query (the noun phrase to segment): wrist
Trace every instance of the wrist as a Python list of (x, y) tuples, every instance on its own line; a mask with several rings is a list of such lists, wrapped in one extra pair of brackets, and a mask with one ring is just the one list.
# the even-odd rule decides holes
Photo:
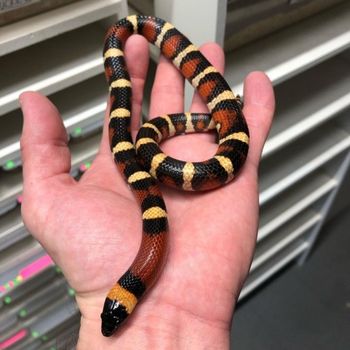
[(77, 350), (94, 349), (92, 350), (133, 349), (194, 349), (221, 349), (219, 350), (229, 349), (230, 329), (230, 325), (225, 322), (220, 323), (203, 320), (188, 312), (170, 305), (156, 305), (157, 312), (152, 312), (152, 306), (150, 302), (142, 304), (134, 313), (123, 327), (113, 336), (109, 338), (104, 337), (101, 333), (101, 321), (98, 316), (101, 310), (97, 307), (90, 305), (89, 307), (83, 306)]

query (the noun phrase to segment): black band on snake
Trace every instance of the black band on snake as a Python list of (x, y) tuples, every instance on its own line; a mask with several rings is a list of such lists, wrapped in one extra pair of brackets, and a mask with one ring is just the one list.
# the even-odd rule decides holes
[[(166, 257), (168, 237), (168, 227), (166, 207), (156, 179), (170, 186), (187, 191), (209, 190), (225, 184), (232, 180), (244, 163), (248, 152), (249, 134), (246, 122), (242, 112), (242, 104), (239, 97), (235, 96), (222, 76), (208, 61), (192, 43), (171, 24), (159, 18), (132, 15), (121, 20), (110, 28), (106, 36), (104, 51), (105, 72), (110, 90), (110, 118), (109, 131), (110, 143), (116, 164), (134, 193), (142, 210), (143, 229), (141, 245), (134, 262), (108, 293), (101, 316), (102, 320), (102, 334), (110, 337), (133, 310), (140, 299), (158, 278)], [(131, 109), (131, 83), (124, 58), (123, 48), (127, 38), (135, 33), (141, 34), (151, 43), (160, 48), (162, 54), (172, 61), (189, 81), (198, 91), (207, 105), (211, 114), (190, 113), (166, 115), (153, 119), (143, 125), (138, 134), (135, 146), (130, 133)], [(159, 142), (169, 137), (189, 132), (202, 132), (216, 128), (218, 135), (218, 149), (213, 158), (203, 162), (187, 162), (175, 159), (164, 154), (158, 146)]]

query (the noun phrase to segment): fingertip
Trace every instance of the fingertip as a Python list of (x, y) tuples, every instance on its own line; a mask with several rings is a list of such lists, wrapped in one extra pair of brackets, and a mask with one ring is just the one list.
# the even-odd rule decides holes
[(20, 94), (18, 100), (19, 98), (19, 102), (22, 109), (23, 107), (23, 103), (24, 105), (27, 99), (28, 96), (28, 99), (30, 95), (34, 93), (33, 91), (25, 91)]
[(160, 55), (151, 92), (151, 99), (149, 111), (149, 117), (152, 118), (163, 114), (176, 113), (182, 112), (184, 108), (184, 78), (176, 66), (168, 59), (164, 56)]
[(142, 35), (132, 35), (126, 42), (124, 51), (127, 68), (131, 80), (132, 90), (132, 111), (131, 128), (133, 132), (138, 129), (140, 122), (142, 110), (143, 93), (149, 64), (149, 45), (147, 40)]
[(23, 130), (22, 134), (25, 138), (27, 131), (33, 136), (37, 137), (39, 141), (43, 138), (45, 140), (52, 135), (58, 135), (64, 142), (68, 142), (68, 136), (56, 106), (45, 96), (38, 92), (32, 91), (27, 91), (20, 94), (19, 99), (24, 119), (23, 124)]
[(68, 140), (68, 136), (60, 115), (57, 109), (51, 101), (46, 97), (37, 92), (26, 92), (21, 94), (19, 98), (23, 114), (23, 128), (20, 140), (21, 151), (24, 179), (24, 187), (28, 188), (27, 183), (31, 183), (33, 179), (37, 180), (65, 173), (69, 173), (71, 163), (69, 150), (67, 146)]
[(199, 48), (202, 53), (215, 68), (222, 74), (223, 74), (225, 65), (225, 55), (223, 50), (221, 46), (215, 42), (208, 42), (204, 44)]
[(19, 99), (20, 104), (23, 112), (31, 111), (32, 107), (37, 108), (39, 105), (40, 107), (45, 106), (45, 108), (50, 108), (50, 109), (55, 111), (55, 113), (59, 113), (58, 112), (55, 106), (49, 101), (47, 97), (38, 92), (34, 91), (25, 91), (20, 94)]
[(148, 42), (142, 35), (133, 35), (126, 41), (125, 46), (125, 52), (126, 62), (131, 78), (135, 77), (136, 79), (140, 78), (141, 79), (145, 79), (149, 63), (149, 47)]
[(263, 72), (259, 71), (253, 71), (246, 76), (244, 83), (244, 101), (245, 105), (252, 105), (262, 107), (267, 109), (274, 112), (275, 106), (275, 101), (273, 87), (271, 81), (267, 75)]
[(22, 92), (19, 96), (19, 102), (22, 104), (23, 101), (25, 103), (27, 100), (28, 99), (32, 96), (40, 95), (40, 93), (33, 91), (26, 91)]

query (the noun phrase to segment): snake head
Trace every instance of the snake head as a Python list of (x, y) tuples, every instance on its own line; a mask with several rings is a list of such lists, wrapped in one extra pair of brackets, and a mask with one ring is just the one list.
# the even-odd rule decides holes
[(106, 298), (104, 305), (103, 311), (101, 314), (102, 323), (101, 328), (102, 334), (107, 337), (112, 336), (119, 327), (122, 322), (127, 318), (128, 314), (125, 307), (116, 300), (111, 300), (113, 299)]

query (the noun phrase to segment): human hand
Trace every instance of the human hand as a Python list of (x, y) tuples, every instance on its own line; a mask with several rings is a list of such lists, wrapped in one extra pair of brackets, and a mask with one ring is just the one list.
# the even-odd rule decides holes
[[(169, 218), (169, 254), (163, 273), (156, 284), (114, 337), (104, 338), (100, 332), (100, 314), (107, 291), (129, 266), (136, 255), (141, 238), (142, 224), (139, 207), (113, 162), (108, 140), (108, 119), (107, 115), (99, 152), (89, 170), (77, 181), (70, 176), (70, 154), (67, 144), (67, 136), (58, 111), (46, 98), (36, 93), (24, 93), (20, 99), (24, 116), (24, 126), (21, 141), (24, 181), (22, 212), (25, 224), (61, 268), (71, 286), (75, 289), (77, 301), (82, 315), (78, 349), (153, 348), (201, 348), (228, 348), (231, 321), (237, 297), (248, 272), (254, 249), (258, 224), (258, 197), (257, 172), (260, 156), (272, 119), (274, 108), (274, 98), (271, 84), (263, 73), (252, 73), (246, 78), (244, 92), (245, 102), (244, 111), (250, 130), (250, 147), (247, 160), (236, 180), (217, 190), (198, 193), (185, 193), (162, 187)], [(183, 80), (179, 72), (166, 59), (160, 59), (152, 94), (150, 116), (183, 111)], [(139, 123), (144, 82), (148, 64), (147, 43), (141, 36), (133, 36), (126, 43), (125, 54), (133, 89), (132, 124), (134, 137)], [(166, 153), (176, 158), (191, 161), (205, 160), (215, 153), (217, 147), (211, 134), (198, 134), (177, 137), (166, 141), (162, 147)], [(219, 71), (223, 72), (224, 58), (222, 50), (215, 44), (206, 44), (201, 50)], [(196, 93), (191, 108), (193, 112), (206, 112), (206, 106)]]

